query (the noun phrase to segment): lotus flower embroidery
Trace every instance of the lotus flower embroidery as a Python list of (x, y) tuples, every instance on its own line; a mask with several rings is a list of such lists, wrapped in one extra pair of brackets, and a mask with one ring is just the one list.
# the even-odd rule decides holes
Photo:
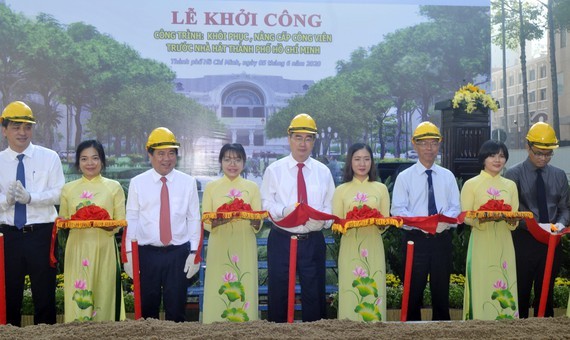
[(496, 266), (499, 270), (501, 277), (493, 285), (494, 290), (491, 296), (491, 300), (484, 303), (491, 305), (497, 312), (496, 320), (509, 319), (514, 319), (518, 317), (518, 312), (517, 303), (511, 291), (511, 286), (517, 283), (509, 284), (508, 265), (507, 261), (504, 261)]
[(242, 272), (239, 266), (239, 256), (236, 254), (230, 255), (229, 250), (227, 256), (229, 261), (224, 265), (230, 267), (230, 271), (225, 273), (222, 279), (224, 283), (219, 287), (218, 293), (222, 298), (227, 308), (222, 312), (221, 317), (231, 322), (242, 322), (249, 321), (249, 317), (246, 311), (250, 304), (246, 299), (246, 295), (245, 288), (242, 282), (243, 277), (250, 272)]
[(382, 321), (382, 316), (380, 310), (382, 302), (382, 297), (379, 296), (378, 285), (374, 277), (381, 274), (380, 270), (370, 274), (370, 265), (368, 260), (369, 252), (367, 248), (363, 248), (361, 242), (358, 248), (358, 261), (359, 263), (352, 272), (356, 277), (352, 283), (353, 290), (349, 291), (358, 297), (354, 312), (360, 315), (365, 322), (376, 321)]
[[(75, 321), (93, 321), (98, 309), (95, 306), (95, 298), (92, 291), (88, 289), (88, 284), (86, 279), (78, 279), (74, 281), (74, 288), (76, 289), (72, 296), (72, 300), (76, 303), (77, 307), (74, 311), (76, 315)], [(87, 272), (90, 265), (90, 260), (86, 258), (81, 261), (81, 265), (86, 278), (88, 277)]]
[(81, 201), (76, 207), (76, 211), (80, 209), (85, 206), (95, 205), (94, 204), (92, 201), (95, 195), (94, 193), (85, 190), (80, 194), (79, 199), (80, 197)]
[(368, 201), (368, 197), (366, 193), (364, 193), (358, 192), (354, 198), (354, 200), (360, 208), (361, 207), (362, 207), (364, 203), (365, 203)]

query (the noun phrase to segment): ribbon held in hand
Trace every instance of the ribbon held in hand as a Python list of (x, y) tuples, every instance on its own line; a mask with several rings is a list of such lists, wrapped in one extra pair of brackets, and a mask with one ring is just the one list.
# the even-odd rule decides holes
[(298, 226), (303, 225), (311, 218), (315, 220), (333, 220), (335, 224), (340, 222), (340, 220), (337, 216), (319, 211), (315, 209), (304, 203), (299, 203), (294, 211), (282, 219), (280, 220), (276, 220), (270, 215), (271, 220), (277, 225), (284, 228), (290, 228)]

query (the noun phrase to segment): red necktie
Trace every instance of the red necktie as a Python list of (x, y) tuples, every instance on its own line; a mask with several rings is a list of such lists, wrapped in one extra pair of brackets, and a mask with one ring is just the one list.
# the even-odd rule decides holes
[(168, 245), (172, 239), (171, 224), (170, 218), (169, 195), (168, 188), (166, 184), (167, 178), (163, 176), (161, 179), (162, 183), (160, 209), (160, 219), (159, 223), (160, 233), (160, 240), (164, 245)]
[(299, 203), (303, 203), (308, 204), (307, 199), (307, 195), (306, 186), (303, 174), (302, 169), (305, 165), (302, 163), (298, 163), (297, 165), (298, 169), (297, 180), (298, 200)]
[(536, 193), (538, 206), (539, 218), (540, 223), (550, 223), (549, 217), (547, 203), (545, 183), (542, 174), (543, 170), (540, 168), (536, 170), (537, 175), (536, 184), (537, 195)]

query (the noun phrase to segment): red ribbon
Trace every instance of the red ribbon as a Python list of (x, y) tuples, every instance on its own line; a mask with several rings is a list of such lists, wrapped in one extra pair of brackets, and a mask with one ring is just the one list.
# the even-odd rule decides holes
[[(317, 220), (334, 220), (334, 223), (341, 224), (343, 220), (334, 215), (318, 211), (304, 203), (300, 203), (292, 213), (280, 220), (276, 220), (270, 215), (271, 220), (277, 225), (284, 228), (290, 228), (305, 224), (309, 218)], [(398, 219), (402, 219), (404, 224), (410, 226), (418, 228), (431, 234), (435, 234), (436, 232), (438, 222), (443, 222), (451, 224), (457, 224), (458, 222), (457, 218), (448, 217), (442, 214), (438, 214), (425, 217), (407, 217), (393, 216), (390, 218)]]
[(204, 224), (202, 221), (201, 226), (201, 232), (200, 239), (196, 254), (194, 261), (194, 264), (198, 264), (200, 263), (202, 259), (201, 256), (203, 245), (204, 228)]
[(304, 203), (299, 203), (295, 210), (288, 215), (284, 218), (280, 220), (276, 220), (270, 215), (271, 220), (277, 225), (284, 228), (290, 228), (298, 226), (303, 225), (309, 220), (309, 218), (316, 220), (333, 220), (339, 224), (340, 220), (337, 216), (330, 214), (325, 213), (317, 210)]
[(544, 244), (548, 245), (549, 241), (550, 235), (554, 235), (556, 238), (556, 247), (560, 242), (561, 236), (570, 233), (570, 228), (566, 228), (558, 234), (553, 234), (541, 228), (538, 224), (534, 218), (525, 218), (527, 229), (536, 240)]
[(483, 205), (477, 210), (482, 211), (512, 211), (512, 207), (509, 205), (504, 203), (504, 200), (500, 200), (490, 199)]
[(122, 232), (123, 232), (121, 239), (121, 250), (120, 248), (121, 263), (127, 263), (128, 261), (126, 249), (126, 243), (127, 227), (124, 227)]
[(252, 211), (251, 205), (246, 203), (241, 199), (237, 198), (234, 198), (231, 203), (225, 203), (220, 206), (216, 211), (219, 212), (223, 212), (244, 211)]
[(83, 206), (83, 207), (76, 211), (76, 213), (71, 216), (70, 220), (110, 220), (111, 218), (108, 212), (104, 209), (96, 205)]
[(403, 220), (403, 224), (414, 227), (431, 234), (435, 234), (437, 229), (437, 223), (442, 222), (452, 224), (457, 224), (459, 219), (446, 216), (442, 214), (434, 214), (434, 215), (423, 217), (402, 217), (394, 216), (391, 218), (399, 218)]
[(54, 268), (56, 267), (56, 263), (58, 262), (55, 255), (55, 244), (57, 236), (57, 223), (59, 220), (63, 220), (64, 219), (58, 217), (55, 221), (52, 228), (51, 242), (50, 247), (50, 255), (49, 253), (50, 259), (50, 265), (53, 269)]
[(367, 205), (363, 205), (362, 207), (353, 207), (353, 209), (346, 214), (346, 220), (359, 220), (373, 218), (383, 218), (384, 216), (375, 208), (371, 208)]

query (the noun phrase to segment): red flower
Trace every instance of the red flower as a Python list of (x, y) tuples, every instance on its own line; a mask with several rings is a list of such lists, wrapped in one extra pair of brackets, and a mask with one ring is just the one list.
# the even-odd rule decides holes
[(383, 218), (382, 214), (375, 208), (371, 208), (366, 205), (361, 206), (363, 207), (353, 207), (353, 209), (347, 213), (346, 218), (347, 219), (358, 220), (372, 218)]
[(70, 220), (110, 220), (111, 218), (108, 212), (104, 209), (98, 206), (94, 205), (89, 205), (83, 207), (76, 211), (76, 213), (71, 216)]
[(504, 200), (500, 200), (490, 199), (483, 205), (477, 210), (482, 211), (511, 211), (512, 207), (509, 205), (504, 203)]
[(226, 203), (220, 206), (217, 210), (217, 212), (223, 212), (242, 211), (253, 211), (250, 205), (251, 204), (244, 203), (243, 199), (236, 198), (230, 203)]

